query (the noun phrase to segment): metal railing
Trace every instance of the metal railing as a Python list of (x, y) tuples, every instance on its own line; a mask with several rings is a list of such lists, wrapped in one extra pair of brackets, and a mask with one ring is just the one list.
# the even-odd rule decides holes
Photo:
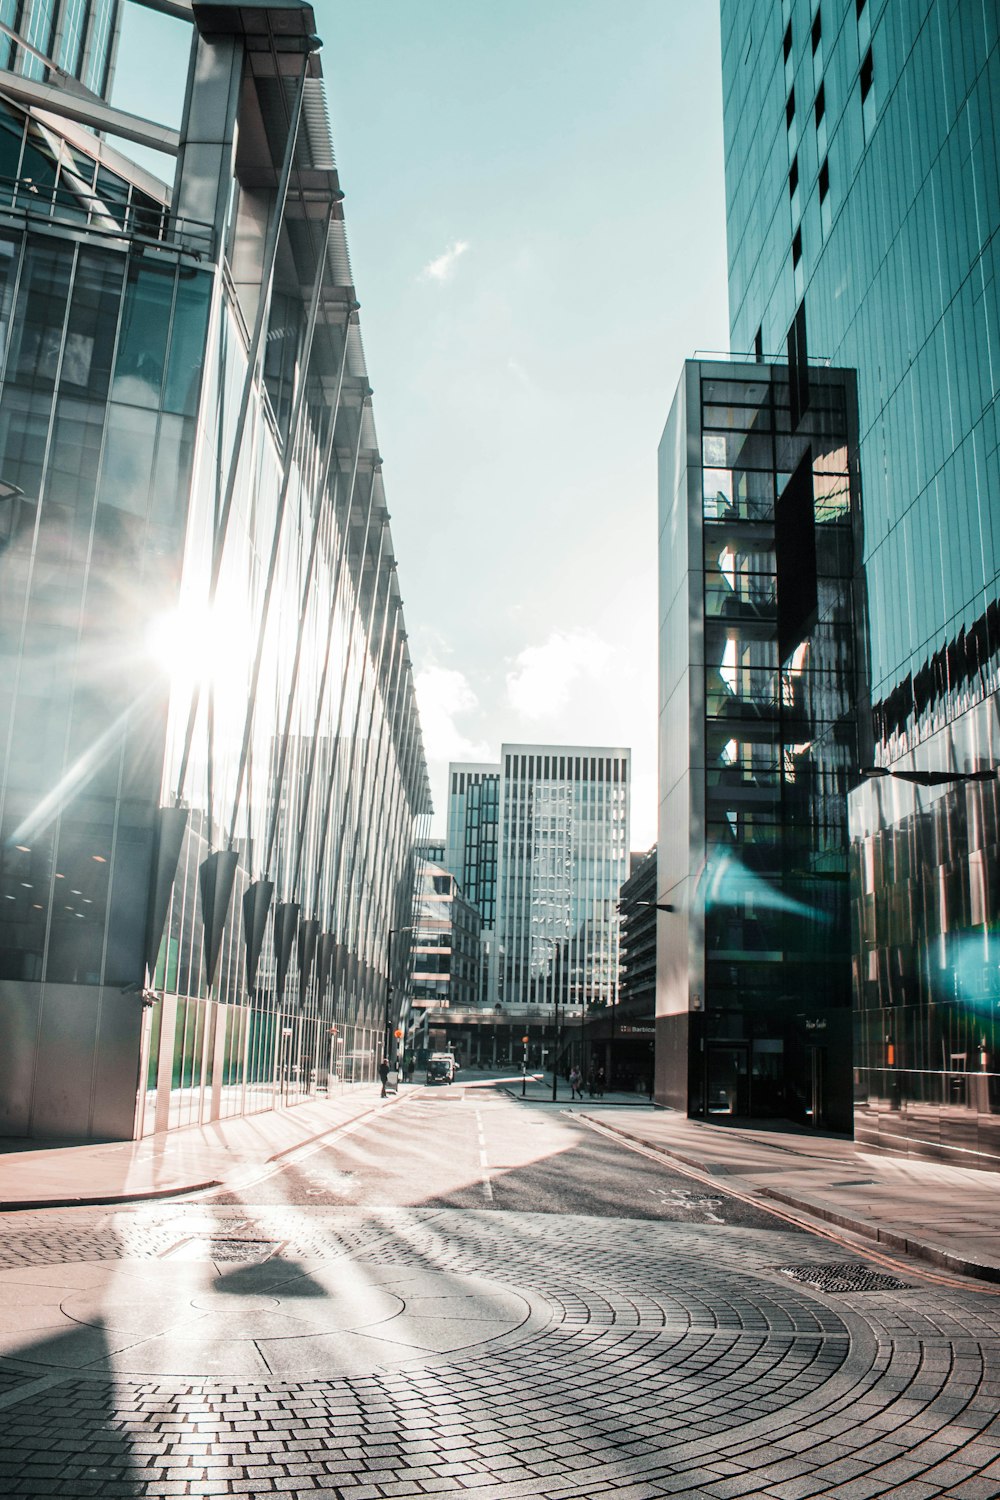
[(77, 225), (92, 232), (155, 244), (190, 254), (199, 259), (211, 259), (214, 252), (214, 233), (212, 225), (175, 215), (168, 206), (154, 202), (115, 201), (57, 184), (40, 184), (30, 178), (0, 178), (0, 207), (27, 217)]

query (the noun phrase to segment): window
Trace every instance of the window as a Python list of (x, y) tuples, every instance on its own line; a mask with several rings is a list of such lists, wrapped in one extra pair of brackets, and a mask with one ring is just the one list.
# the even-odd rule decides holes
[(793, 267), (797, 267), (802, 257), (802, 236), (801, 227), (799, 227), (794, 234), (792, 244), (792, 253)]
[(862, 62), (859, 75), (860, 81), (862, 104), (866, 101), (871, 91), (873, 80), (873, 66), (872, 49), (869, 47)]
[(786, 64), (790, 57), (792, 49), (792, 31), (791, 22), (789, 21), (783, 40), (783, 59)]
[(811, 44), (813, 53), (815, 54), (821, 44), (822, 34), (821, 12), (818, 8), (816, 14), (813, 20), (811, 31)]
[(856, 16), (860, 18), (866, 6), (866, 0), (856, 0)]
[(793, 160), (790, 168), (788, 180), (789, 195), (793, 200), (797, 190), (799, 181), (799, 176), (797, 156)]
[(789, 93), (786, 104), (786, 128), (790, 130), (794, 122), (795, 114), (795, 92), (793, 87)]
[(825, 85), (821, 83), (817, 92), (815, 103), (815, 121), (818, 129), (825, 115)]
[(759, 325), (754, 337), (754, 354), (756, 362), (763, 363), (763, 348), (762, 325)]
[(819, 198), (821, 204), (825, 202), (829, 192), (829, 163), (827, 157), (821, 165), (818, 176)]

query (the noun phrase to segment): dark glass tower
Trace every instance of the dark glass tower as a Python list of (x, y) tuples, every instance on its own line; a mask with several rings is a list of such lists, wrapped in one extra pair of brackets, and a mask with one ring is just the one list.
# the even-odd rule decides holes
[(856, 705), (865, 698), (859, 649), (862, 595), (856, 575), (860, 514), (854, 447), (855, 393), (851, 373), (826, 369), (812, 374), (806, 406), (797, 403), (784, 366), (687, 363), (660, 447), (661, 694), (658, 892), (671, 910), (661, 916), (657, 1020), (657, 1100), (703, 1117), (790, 1117), (843, 1129), (850, 1126), (850, 986), (847, 884), (847, 788), (859, 756)]

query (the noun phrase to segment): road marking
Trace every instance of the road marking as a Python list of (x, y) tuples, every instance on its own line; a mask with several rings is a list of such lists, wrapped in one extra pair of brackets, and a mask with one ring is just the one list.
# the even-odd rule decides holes
[(480, 1108), (476, 1107), (475, 1112), (478, 1138), (480, 1165), (483, 1169), (483, 1176), (481, 1180), (484, 1195), (488, 1203), (492, 1204), (494, 1200), (494, 1193), (489, 1168), (484, 1129)]

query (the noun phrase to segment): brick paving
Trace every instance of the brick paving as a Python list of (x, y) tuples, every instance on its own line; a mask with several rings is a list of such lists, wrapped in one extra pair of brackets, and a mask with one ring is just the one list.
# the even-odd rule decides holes
[(92, 1326), (81, 1367), (59, 1365), (67, 1332), (48, 1318), (0, 1361), (0, 1493), (15, 1500), (46, 1496), (280, 1496), (358, 1500), (460, 1493), (487, 1499), (587, 1500), (604, 1494), (626, 1500), (667, 1495), (853, 1500), (882, 1496), (985, 1500), (1000, 1493), (1000, 1300), (986, 1288), (938, 1285), (906, 1266), (903, 1288), (828, 1293), (790, 1279), (783, 1266), (844, 1265), (844, 1250), (787, 1229), (765, 1235), (742, 1227), (476, 1211), (398, 1209), (379, 1212), (323, 1208), (216, 1209), (174, 1205), (125, 1210), (30, 1213), (6, 1218), (0, 1249), (7, 1276), (45, 1275), (46, 1284), (78, 1289), (92, 1268), (115, 1261), (140, 1274), (156, 1299), (156, 1265), (184, 1240), (254, 1239), (283, 1247), (265, 1265), (210, 1266), (208, 1274), (237, 1275), (249, 1296), (293, 1265), (468, 1276), (515, 1290), (530, 1302), (535, 1317), (516, 1334), (474, 1335), (461, 1353), (409, 1353), (406, 1364), (306, 1380), (122, 1376)]

